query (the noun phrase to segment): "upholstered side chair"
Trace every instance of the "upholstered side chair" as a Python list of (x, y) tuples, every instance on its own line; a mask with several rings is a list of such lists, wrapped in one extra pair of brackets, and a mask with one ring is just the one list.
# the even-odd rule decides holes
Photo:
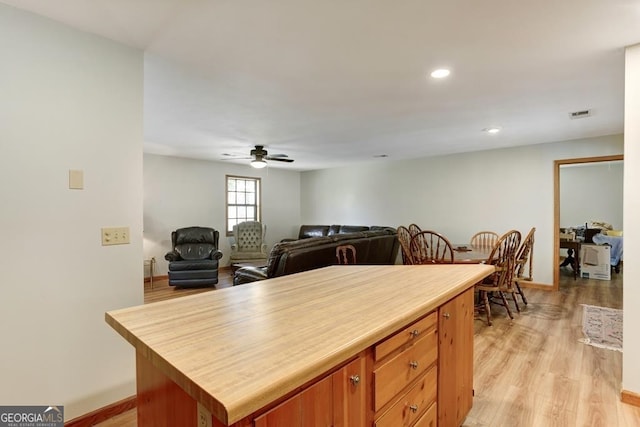
[(234, 264), (246, 262), (257, 263), (264, 261), (265, 266), (268, 255), (265, 239), (266, 233), (266, 226), (260, 222), (256, 221), (245, 221), (233, 226), (233, 241), (231, 245), (230, 264)]

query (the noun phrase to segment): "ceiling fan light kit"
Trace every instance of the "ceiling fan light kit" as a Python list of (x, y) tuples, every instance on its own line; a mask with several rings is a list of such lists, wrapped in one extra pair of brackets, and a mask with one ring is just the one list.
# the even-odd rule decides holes
[(257, 158), (253, 160), (250, 163), (252, 167), (257, 169), (261, 169), (267, 166), (267, 165), (266, 161), (261, 158)]

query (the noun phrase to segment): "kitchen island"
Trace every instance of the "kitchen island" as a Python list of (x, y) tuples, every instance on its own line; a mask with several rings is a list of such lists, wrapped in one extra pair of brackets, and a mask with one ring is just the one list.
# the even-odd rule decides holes
[(477, 265), (364, 266), (354, 265), (329, 267), (214, 291), (106, 313), (106, 321), (136, 349), (138, 426), (177, 426), (199, 425), (200, 420), (214, 426), (377, 425), (437, 425), (460, 425), (471, 407), (473, 363), (473, 285), (494, 271), (492, 266)]

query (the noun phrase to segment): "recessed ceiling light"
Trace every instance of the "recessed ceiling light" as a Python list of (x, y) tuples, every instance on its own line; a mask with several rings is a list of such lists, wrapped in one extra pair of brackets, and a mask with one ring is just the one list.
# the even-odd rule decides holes
[(431, 72), (431, 74), (430, 74), (432, 78), (436, 78), (438, 79), (448, 77), (450, 74), (450, 70), (442, 68), (443, 69), (437, 69)]
[(501, 128), (499, 127), (487, 127), (489, 128), (484, 128), (483, 131), (484, 132), (491, 134), (496, 134), (500, 132), (501, 130)]

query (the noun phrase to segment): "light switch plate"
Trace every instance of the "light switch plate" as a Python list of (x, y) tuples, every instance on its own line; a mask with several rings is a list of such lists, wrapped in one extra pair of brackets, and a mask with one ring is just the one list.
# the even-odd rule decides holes
[(69, 189), (83, 189), (83, 171), (81, 170), (69, 170)]
[(130, 244), (129, 227), (105, 227), (101, 229), (102, 243), (103, 246), (111, 245)]

